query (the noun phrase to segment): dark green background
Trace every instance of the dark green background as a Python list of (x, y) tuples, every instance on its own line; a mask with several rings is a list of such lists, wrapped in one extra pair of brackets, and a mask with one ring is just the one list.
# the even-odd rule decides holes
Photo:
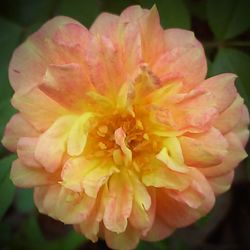
[[(10, 105), (10, 100), (12, 93), (8, 80), (8, 64), (13, 50), (30, 34), (36, 30), (47, 20), (56, 15), (65, 15), (73, 17), (88, 27), (100, 12), (105, 11), (119, 14), (125, 7), (134, 4), (140, 4), (144, 7), (150, 8), (155, 2), (160, 13), (162, 25), (166, 28), (171, 27), (177, 27), (193, 30), (198, 38), (204, 45), (208, 59), (209, 71), (209, 76), (224, 72), (232, 72), (238, 75), (237, 87), (249, 108), (250, 102), (250, 13), (250, 0), (244, 0), (140, 0), (90, 0), (2, 0), (0, 4), (0, 136), (1, 138), (6, 123), (15, 111)], [(9, 153), (0, 145), (0, 249), (40, 249), (63, 250), (84, 249), (88, 250), (95, 249), (107, 249), (104, 242), (100, 241), (94, 245), (75, 233), (71, 228), (42, 215), (38, 214), (33, 204), (31, 190), (20, 190), (14, 187), (9, 179), (9, 174), (11, 162), (15, 157)], [(232, 189), (218, 199), (215, 207), (211, 213), (192, 226), (178, 231), (171, 237), (161, 242), (155, 243), (147, 243), (143, 242), (138, 246), (138, 250), (193, 249), (233, 249), (250, 249), (250, 239), (249, 235), (250, 227), (250, 162), (246, 159), (238, 169)]]

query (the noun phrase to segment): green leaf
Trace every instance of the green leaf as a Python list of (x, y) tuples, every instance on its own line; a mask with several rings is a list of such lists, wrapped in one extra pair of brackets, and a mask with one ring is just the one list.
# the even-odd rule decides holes
[(249, 71), (250, 67), (250, 57), (246, 54), (240, 51), (234, 49), (224, 48), (222, 50), (221, 48), (215, 58), (211, 71), (211, 75), (215, 75), (221, 73), (231, 72), (237, 74), (238, 78), (236, 82), (236, 86), (241, 95), (244, 99), (248, 107), (250, 108), (250, 75)]
[(18, 211), (23, 212), (21, 213), (26, 213), (30, 212), (34, 209), (33, 194), (33, 190), (31, 189), (18, 189), (17, 192), (16, 200), (16, 204)]
[(11, 204), (13, 200), (15, 191), (15, 188), (10, 179), (9, 176), (11, 165), (12, 161), (17, 157), (14, 155), (10, 155), (10, 156), (0, 159), (0, 195), (0, 221)]
[(100, 4), (98, 0), (85, 1), (79, 0), (62, 0), (56, 12), (59, 15), (63, 15), (71, 17), (77, 20), (82, 23), (87, 27), (89, 27), (93, 22), (97, 16), (100, 10)]
[(106, 1), (102, 1), (102, 2), (103, 3), (102, 10), (106, 12), (115, 13), (119, 15), (123, 10), (129, 6), (134, 4), (134, 1), (132, 0), (115, 1), (113, 0), (104, 0)]
[(191, 19), (190, 14), (186, 6), (182, 0), (174, 0), (176, 1), (170, 0), (158, 0), (152, 1), (154, 0), (139, 0), (139, 2), (143, 7), (150, 8), (151, 8), (155, 3), (157, 7), (160, 15), (161, 21), (162, 24), (164, 28), (175, 28), (173, 27), (179, 28), (190, 29), (191, 25)]
[(207, 15), (209, 24), (211, 28), (217, 39), (221, 40), (226, 39), (232, 38), (242, 33), (247, 30), (250, 26), (249, 9), (250, 11), (250, 1), (246, 0), (208, 0), (207, 3)]

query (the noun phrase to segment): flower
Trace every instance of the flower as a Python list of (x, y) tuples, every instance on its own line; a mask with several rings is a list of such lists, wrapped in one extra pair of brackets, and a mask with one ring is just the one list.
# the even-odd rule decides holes
[(147, 10), (135, 5), (123, 11), (120, 16), (104, 13), (99, 16), (89, 30), (73, 19), (66, 17), (56, 17), (49, 21), (37, 32), (32, 35), (14, 52), (9, 69), (9, 78), (15, 93), (12, 99), (12, 104), (19, 112), (13, 116), (7, 125), (3, 141), (6, 148), (17, 153), (18, 158), (13, 164), (11, 171), (11, 178), (15, 185), (24, 188), (34, 188), (34, 200), (39, 211), (67, 224), (73, 224), (75, 229), (94, 242), (100, 237), (105, 239), (109, 247), (115, 249), (134, 249), (141, 239), (151, 241), (161, 240), (171, 234), (175, 229), (189, 225), (210, 211), (215, 201), (215, 196), (228, 190), (233, 179), (234, 169), (247, 155), (244, 149), (249, 135), (247, 127), (249, 122), (248, 111), (234, 85), (236, 76), (230, 72), (205, 79), (207, 71), (206, 59), (203, 48), (192, 32), (180, 29), (162, 29), (156, 7)]

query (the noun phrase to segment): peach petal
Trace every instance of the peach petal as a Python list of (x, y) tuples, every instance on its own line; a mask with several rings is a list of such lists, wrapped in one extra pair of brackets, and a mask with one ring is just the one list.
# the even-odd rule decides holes
[(129, 218), (129, 221), (131, 225), (141, 231), (142, 231), (144, 235), (151, 227), (153, 222), (150, 213), (154, 213), (154, 209), (151, 205), (151, 198), (147, 190), (144, 185), (143, 185), (135, 174), (131, 173), (130, 176), (133, 187), (134, 193), (133, 204), (131, 214)]
[(169, 169), (161, 163), (160, 164), (155, 161), (153, 163), (153, 160), (150, 164), (152, 165), (144, 169), (143, 173), (142, 174), (142, 182), (147, 186), (158, 187), (156, 188), (164, 187), (170, 189), (179, 190), (184, 190), (188, 186), (190, 181), (188, 177), (184, 174), (175, 172)]
[(117, 30), (119, 21), (119, 17), (116, 15), (108, 13), (103, 12), (96, 18), (94, 22), (91, 26), (90, 31), (91, 32), (96, 35), (106, 36), (110, 38), (111, 37), (112, 37)]
[(135, 248), (139, 242), (139, 234), (133, 227), (128, 224), (128, 225), (125, 231), (121, 233), (117, 233), (107, 230), (109, 229), (104, 229), (105, 240), (108, 246), (109, 247), (113, 249), (128, 250), (130, 250), (135, 249)]
[(189, 90), (200, 83), (200, 82), (204, 80), (207, 72), (207, 68), (206, 59), (203, 48), (199, 47), (178, 47), (167, 51), (161, 55), (153, 66), (152, 71), (160, 78), (161, 82), (166, 82), (175, 79), (182, 81), (184, 86), (184, 90)]
[(86, 112), (77, 119), (73, 125), (69, 132), (67, 143), (67, 151), (69, 155), (73, 156), (77, 156), (83, 153), (84, 150), (87, 142), (88, 137), (88, 133), (90, 129), (93, 124), (92, 121), (95, 116), (94, 114), (90, 112)]
[(201, 83), (202, 87), (204, 88), (211, 93), (212, 93), (215, 99), (217, 110), (220, 112), (222, 112), (232, 104), (237, 95), (237, 91), (234, 85), (236, 77), (238, 77), (236, 75), (229, 73), (224, 73), (226, 74), (222, 74), (209, 78)]
[(199, 169), (207, 178), (214, 177), (220, 176), (232, 171), (235, 167), (237, 167), (240, 162), (247, 157), (247, 153), (246, 153), (242, 144), (237, 135), (231, 132), (225, 135), (225, 137), (228, 142), (228, 153), (224, 159), (224, 161), (220, 164), (216, 166), (212, 166), (207, 168), (201, 168)]
[(225, 134), (231, 131), (239, 122), (242, 116), (243, 108), (243, 100), (238, 94), (237, 96), (232, 104), (223, 112), (219, 115), (215, 122), (214, 126), (220, 130), (223, 134)]
[(224, 193), (229, 190), (233, 181), (234, 175), (234, 171), (232, 171), (224, 175), (212, 178), (208, 178), (208, 180), (216, 196), (217, 195)]
[(218, 129), (212, 128), (207, 132), (205, 133), (184, 135), (180, 137), (180, 141), (186, 165), (189, 165), (199, 167), (205, 167), (221, 163), (228, 152), (227, 150), (228, 144), (226, 140), (223, 136)]
[(160, 23), (159, 14), (157, 9), (154, 5), (149, 12), (148, 14), (144, 15), (143, 16), (140, 20), (140, 28), (141, 42), (142, 56), (145, 62), (151, 65), (156, 61), (159, 56), (163, 53), (165, 49), (164, 36), (164, 31), (161, 26)]
[(35, 187), (34, 197), (35, 203), (41, 213), (47, 214), (53, 218), (61, 221), (66, 224), (76, 224), (81, 223), (81, 221), (85, 219), (90, 213), (95, 203), (95, 199), (92, 198), (83, 193), (75, 193), (57, 184), (58, 185), (53, 185), (41, 187)]
[(24, 165), (19, 161), (21, 160), (16, 160), (15, 162), (14, 160), (11, 170), (10, 177), (14, 184), (15, 185), (19, 187), (26, 188), (36, 187), (39, 186), (52, 184), (55, 180), (53, 182), (53, 176), (49, 176), (51, 175), (44, 170), (45, 169), (39, 168), (29, 167)]
[(202, 174), (200, 174), (198, 170), (192, 169), (193, 186), (198, 192), (202, 194), (201, 204), (197, 209), (196, 202), (194, 207), (190, 201), (183, 197), (182, 201), (177, 198), (173, 199), (168, 193), (168, 190), (164, 189), (157, 191), (157, 204), (159, 205), (157, 208), (157, 212), (164, 222), (171, 227), (175, 228), (187, 226), (206, 214), (210, 211), (214, 204), (215, 200), (214, 194), (209, 184)]
[(246, 105), (243, 105), (242, 110), (242, 115), (238, 123), (234, 128), (232, 131), (233, 132), (236, 134), (242, 143), (243, 146), (245, 147), (248, 141), (249, 137), (249, 131), (248, 127), (249, 123), (249, 113), (247, 108)]
[[(16, 49), (13, 55), (10, 63), (9, 72), (9, 77), (11, 84), (15, 91), (24, 92), (28, 91), (39, 84), (44, 74), (49, 60), (53, 57), (54, 53), (42, 53), (49, 49), (46, 46), (46, 41), (52, 38), (55, 32), (62, 26), (69, 23), (74, 23), (79, 24), (78, 22), (70, 18), (66, 17), (60, 17), (60, 16), (52, 19), (43, 25), (41, 29), (37, 32), (32, 35), (21, 45)], [(31, 68), (33, 69), (31, 75), (30, 72)]]
[(28, 122), (23, 117), (20, 113), (16, 113), (10, 120), (6, 126), (3, 138), (1, 142), (7, 149), (13, 152), (17, 151), (17, 144), (20, 138), (29, 136), (30, 137), (35, 137), (39, 135), (39, 134), (32, 125)]
[(37, 130), (42, 131), (46, 130), (57, 118), (68, 113), (66, 109), (65, 109), (52, 99), (46, 95), (40, 90), (35, 88), (24, 94), (14, 94), (12, 101), (12, 105), (18, 110), (19, 110), (23, 117), (37, 129)]
[(113, 174), (109, 181), (109, 190), (108, 197), (106, 203), (104, 215), (103, 220), (105, 227), (110, 231), (114, 232), (118, 234), (124, 232), (128, 226), (127, 221), (131, 213), (132, 208), (133, 194), (133, 190), (128, 176), (126, 172), (122, 173), (122, 172), (117, 174)]
[(57, 65), (50, 64), (47, 69), (43, 81), (43, 83), (39, 85), (39, 89), (51, 98), (64, 107), (73, 111), (79, 111), (84, 105), (83, 99), (87, 90), (88, 92), (92, 87), (85, 73), (82, 69), (81, 65), (74, 63), (69, 64)]
[(73, 115), (69, 115), (67, 116), (63, 116), (57, 119), (48, 130), (47, 130), (39, 137), (37, 145), (35, 152), (35, 158), (38, 162), (42, 164), (47, 171), (52, 172), (56, 171), (60, 166), (61, 161), (64, 154), (66, 150), (66, 143), (68, 136), (69, 129), (71, 128), (77, 117)]
[(31, 167), (39, 168), (42, 166), (36, 160), (34, 156), (35, 150), (37, 144), (38, 138), (36, 137), (23, 137), (18, 141), (17, 148), (17, 154), (21, 162), (25, 165)]
[(88, 161), (83, 157), (79, 157), (77, 158), (72, 158), (68, 160), (65, 164), (63, 168), (62, 175), (62, 180), (63, 180), (62, 184), (66, 187), (76, 192), (80, 192), (84, 190), (86, 194), (92, 197), (96, 198), (99, 190), (103, 184), (107, 183), (106, 182), (113, 173), (120, 172), (114, 165), (107, 163), (103, 163), (92, 161)]

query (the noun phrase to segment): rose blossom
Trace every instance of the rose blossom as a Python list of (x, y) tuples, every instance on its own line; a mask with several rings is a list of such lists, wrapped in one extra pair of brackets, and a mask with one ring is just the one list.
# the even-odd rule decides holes
[(163, 29), (160, 25), (159, 15), (155, 6), (150, 11), (135, 5), (123, 11), (120, 16), (104, 13), (99, 16), (89, 30), (73, 19), (66, 17), (56, 17), (49, 21), (38, 31), (32, 35), (14, 52), (9, 69), (9, 78), (15, 93), (12, 99), (12, 104), (18, 111), (7, 124), (3, 141), (6, 148), (17, 153), (18, 158), (13, 164), (10, 177), (16, 186), (26, 188), (34, 188), (34, 200), (39, 211), (67, 224), (73, 224), (76, 230), (94, 242), (100, 237), (104, 239), (109, 247), (115, 249), (134, 249), (141, 239), (151, 241), (161, 240), (171, 234), (176, 228), (185, 227), (208, 213), (214, 205), (215, 196), (229, 189), (234, 175), (234, 169), (247, 155), (244, 149), (249, 135), (247, 127), (249, 122), (248, 111), (234, 85), (236, 76), (230, 73), (222, 74), (206, 79), (207, 68), (206, 59), (203, 48), (192, 32), (180, 29)]

